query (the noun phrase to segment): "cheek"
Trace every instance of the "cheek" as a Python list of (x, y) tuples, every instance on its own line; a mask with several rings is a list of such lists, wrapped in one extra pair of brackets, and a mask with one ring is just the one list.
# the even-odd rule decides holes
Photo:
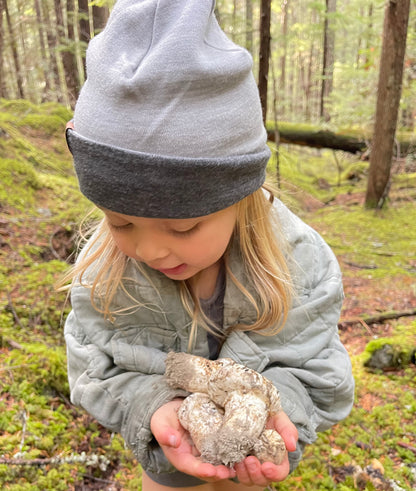
[(115, 234), (113, 234), (112, 233), (114, 242), (119, 250), (129, 257), (134, 257), (135, 253), (134, 248), (131, 241), (127, 240), (127, 238), (125, 237), (121, 237)]

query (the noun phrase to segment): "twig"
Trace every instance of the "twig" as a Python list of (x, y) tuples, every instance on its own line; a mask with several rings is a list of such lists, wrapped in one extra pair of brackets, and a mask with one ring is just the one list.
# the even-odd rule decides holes
[(117, 483), (114, 481), (109, 480), (96, 477), (90, 474), (81, 474), (83, 478), (85, 478), (101, 483), (105, 484), (116, 485), (117, 487)]
[(7, 296), (8, 300), (8, 304), (7, 307), (9, 308), (12, 313), (13, 317), (15, 321), (21, 329), (24, 329), (19, 317), (16, 312), (14, 308), (12, 299), (10, 294), (9, 292)]
[(343, 262), (348, 265), (356, 268), (363, 269), (377, 269), (378, 267), (374, 265), (362, 265), (352, 262), (344, 260)]
[(368, 325), (364, 320), (360, 319), (360, 324), (366, 329), (369, 334), (373, 336), (374, 334)]
[(409, 450), (415, 454), (416, 454), (416, 447), (413, 446), (404, 442), (397, 442), (398, 446), (399, 446), (408, 450)]

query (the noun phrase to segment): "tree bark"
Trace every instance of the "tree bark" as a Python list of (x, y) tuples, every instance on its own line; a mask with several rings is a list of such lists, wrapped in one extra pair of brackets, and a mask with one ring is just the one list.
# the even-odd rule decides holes
[(396, 130), (402, 85), (404, 58), (406, 46), (407, 29), (410, 6), (410, 0), (389, 0), (386, 7), (383, 34), (383, 40), (379, 76), (375, 123), (367, 188), (365, 202), (365, 207), (372, 209), (382, 207), (387, 197), (389, 184), (395, 134)]
[(322, 82), (321, 104), (320, 109), (320, 116), (326, 121), (330, 121), (330, 115), (326, 107), (326, 103), (332, 91), (333, 85), (333, 73), (335, 54), (334, 55), (335, 47), (335, 34), (333, 17), (336, 12), (336, 0), (326, 0), (326, 10), (324, 28), (324, 38), (323, 59)]
[(263, 121), (266, 122), (267, 112), (268, 75), (269, 69), (270, 45), (271, 36), (270, 34), (271, 12), (271, 0), (261, 0), (260, 25), (260, 39), (259, 62), (259, 72), (258, 85), (263, 115)]

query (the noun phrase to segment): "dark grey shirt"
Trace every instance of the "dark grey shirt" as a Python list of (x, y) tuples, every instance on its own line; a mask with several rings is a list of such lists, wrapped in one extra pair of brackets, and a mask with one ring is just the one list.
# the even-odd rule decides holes
[(223, 264), (220, 269), (214, 291), (211, 297), (207, 299), (200, 299), (201, 308), (206, 316), (212, 321), (219, 330), (218, 335), (215, 335), (209, 332), (207, 334), (210, 355), (210, 359), (217, 359), (222, 339), (221, 334), (223, 327), (224, 301), (225, 287), (225, 269)]

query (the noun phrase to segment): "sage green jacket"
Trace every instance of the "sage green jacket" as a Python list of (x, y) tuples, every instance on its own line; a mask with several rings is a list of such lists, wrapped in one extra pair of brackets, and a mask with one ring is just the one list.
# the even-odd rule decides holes
[[(148, 279), (138, 270), (135, 261), (129, 260), (126, 268), (124, 285), (127, 292), (118, 292), (114, 304), (126, 311), (115, 316), (114, 323), (107, 320), (91, 306), (89, 289), (82, 286), (75, 286), (72, 291), (72, 308), (65, 325), (68, 359), (68, 369), (72, 403), (84, 408), (103, 425), (111, 430), (120, 432), (144, 469), (154, 472), (167, 472), (174, 470), (153, 438), (150, 428), (151, 415), (164, 403), (186, 393), (168, 387), (164, 379), (164, 362), (167, 351), (187, 351), (190, 326), (190, 318), (182, 306), (177, 284), (159, 272), (147, 269)], [(349, 357), (338, 336), (337, 326), (343, 295), (340, 270), (334, 255), (319, 235), (276, 200), (274, 208), (279, 225), (289, 245), (289, 261), (297, 294), (285, 326), (279, 333), (271, 337), (249, 332), (233, 331), (224, 342), (219, 357), (228, 357), (261, 373), (272, 381), (280, 391), (283, 408), (299, 431), (299, 442), (297, 450), (289, 455), (292, 471), (301, 458), (303, 446), (316, 440), (316, 431), (326, 430), (349, 414), (353, 402), (354, 384)], [(227, 277), (224, 304), (224, 329), (239, 323), (252, 324), (256, 318), (255, 308)], [(230, 266), (237, 278), (255, 295), (253, 288), (245, 274), (238, 250), (232, 246), (230, 254)], [(194, 354), (208, 358), (209, 351), (206, 333), (201, 327), (197, 334)], [(132, 309), (132, 297), (140, 302)]]

